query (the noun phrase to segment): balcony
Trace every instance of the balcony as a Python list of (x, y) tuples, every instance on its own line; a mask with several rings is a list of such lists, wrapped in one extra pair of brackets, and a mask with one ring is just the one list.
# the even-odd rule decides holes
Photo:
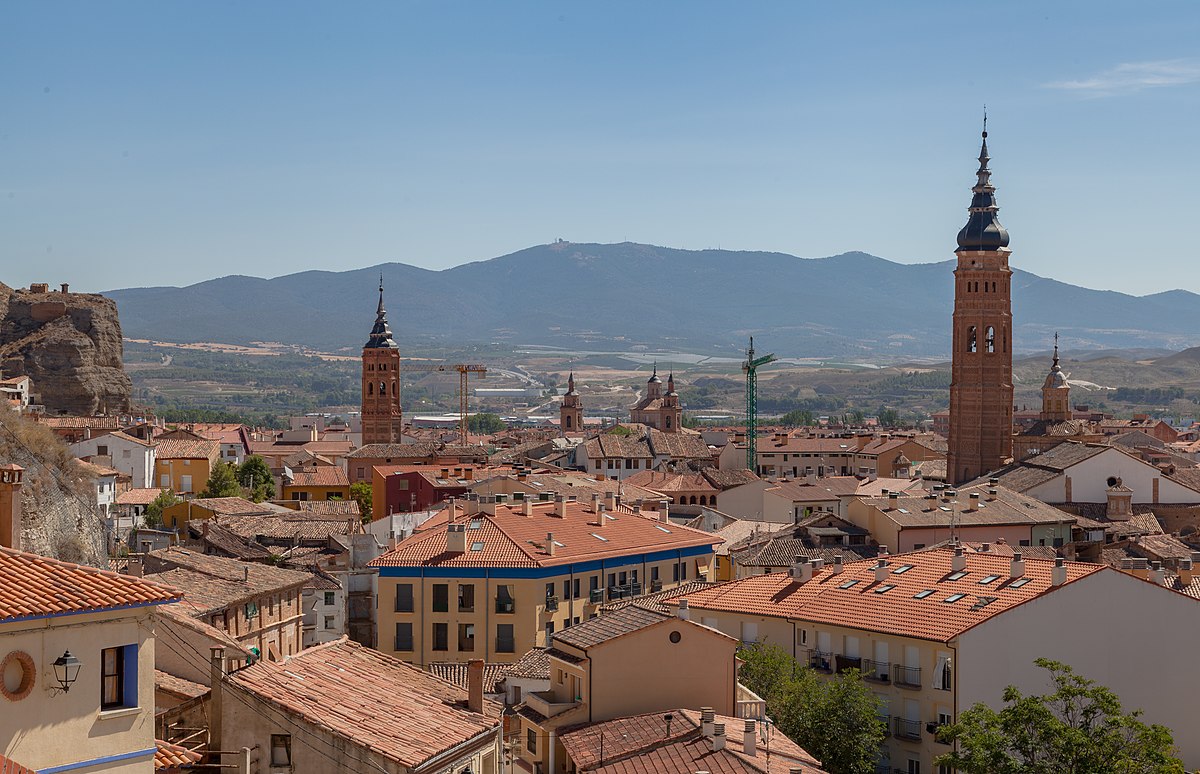
[(592, 589), (589, 593), (588, 603), (594, 605), (598, 605), (604, 602), (604, 589)]
[(897, 686), (909, 688), (921, 688), (921, 668), (901, 665), (893, 665), (893, 681)]
[(495, 612), (499, 614), (510, 614), (514, 613), (515, 607), (515, 602), (511, 599), (503, 600), (498, 598), (495, 602)]
[(917, 720), (911, 720), (900, 717), (893, 717), (893, 733), (896, 738), (913, 741), (921, 741), (921, 722)]
[(555, 698), (553, 691), (527, 692), (523, 694), (525, 704), (531, 709), (547, 718), (553, 717), (578, 706), (580, 702), (574, 701), (560, 701)]
[(629, 598), (639, 596), (642, 592), (642, 584), (638, 581), (624, 584), (608, 587), (608, 597), (609, 601)]
[(547, 596), (545, 599), (545, 608), (546, 612), (556, 612), (559, 607), (559, 598), (556, 596)]
[(661, 591), (663, 588), (663, 584), (661, 580), (657, 579), (651, 581), (650, 589), (651, 593), (655, 593)]
[(837, 655), (835, 658), (836, 671), (840, 674), (852, 669), (861, 669), (862, 665), (862, 659), (857, 657), (853, 658), (843, 655)]
[(864, 658), (861, 669), (864, 679), (882, 683), (890, 683), (891, 664), (888, 662), (875, 661)]
[(809, 666), (815, 670), (827, 673), (832, 672), (833, 654), (814, 650), (810, 651)]
[(882, 726), (884, 730), (884, 736), (885, 738), (891, 735), (891, 716), (885, 713), (876, 714), (876, 719)]
[(763, 721), (767, 720), (766, 701), (739, 682), (736, 686), (736, 703), (735, 716), (744, 719), (750, 719)]

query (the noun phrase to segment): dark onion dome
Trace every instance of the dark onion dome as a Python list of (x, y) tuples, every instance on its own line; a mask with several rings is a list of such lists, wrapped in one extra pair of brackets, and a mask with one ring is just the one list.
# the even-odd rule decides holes
[(398, 348), (397, 343), (393, 340), (391, 331), (388, 323), (383, 301), (383, 284), (381, 276), (379, 290), (379, 300), (377, 310), (377, 317), (367, 342), (364, 346), (365, 349), (387, 348), (392, 349)]
[(997, 218), (998, 207), (995, 196), (995, 187), (990, 184), (989, 156), (986, 142), (987, 132), (984, 130), (982, 147), (979, 158), (980, 165), (977, 175), (977, 183), (972, 189), (973, 195), (969, 210), (970, 214), (968, 222), (957, 235), (958, 251), (992, 251), (1009, 246), (1009, 233), (999, 222)]
[(1052, 388), (1060, 388), (1069, 387), (1068, 381), (1059, 364), (1058, 341), (1058, 335), (1056, 332), (1052, 367), (1043, 385), (1043, 389)]
[(571, 372), (569, 376), (568, 385), (568, 389), (565, 395), (577, 395), (576, 391), (573, 372)]
[(661, 384), (662, 382), (661, 378), (657, 374), (657, 366), (655, 362), (653, 373), (651, 377), (648, 379), (647, 384)]

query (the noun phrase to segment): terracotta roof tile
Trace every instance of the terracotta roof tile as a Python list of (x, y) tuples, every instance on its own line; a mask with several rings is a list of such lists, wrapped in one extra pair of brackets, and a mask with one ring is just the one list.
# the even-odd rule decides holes
[[(807, 583), (796, 582), (786, 573), (773, 573), (731, 582), (685, 596), (691, 608), (789, 618), (944, 642), (983, 621), (1010, 608), (1054, 590), (1050, 579), (1055, 562), (1025, 558), (1025, 581), (1019, 585), (1009, 577), (1011, 557), (982, 553), (965, 553), (967, 572), (961, 578), (951, 573), (952, 549), (938, 548), (888, 556), (888, 573), (884, 582), (875, 582), (876, 559), (848, 562), (841, 573), (834, 573), (828, 564)], [(1108, 568), (1103, 565), (1067, 562), (1067, 583)], [(934, 592), (921, 600), (914, 597), (925, 589)], [(913, 566), (899, 575), (894, 571), (905, 564)], [(953, 602), (945, 601), (956, 593), (964, 596)], [(985, 585), (979, 582), (992, 575), (996, 578)], [(893, 588), (879, 592), (884, 585)]]
[[(465, 691), (468, 690), (468, 682), (469, 664), (464, 662), (439, 662), (428, 664), (427, 672), (440, 679), (453, 684)], [(502, 693), (502, 690), (497, 690), (497, 685), (502, 678), (502, 673), (511, 665), (504, 663), (485, 663), (484, 667), (483, 684), (485, 693), (493, 694)]]
[(201, 507), (211, 511), (217, 515), (252, 515), (273, 513), (274, 509), (259, 503), (255, 503), (240, 497), (220, 497), (218, 498), (196, 498), (189, 501), (192, 507)]
[(0, 546), (0, 623), (6, 621), (93, 612), (120, 608), (162, 604), (179, 600), (182, 595), (178, 590), (153, 581), (121, 575), (110, 571), (60, 561)]
[(309, 648), (280, 662), (260, 661), (226, 677), (232, 687), (251, 694), (336, 735), (409, 768), (415, 768), (437, 754), (497, 728), (500, 707), (485, 700), (484, 715), (471, 712), (465, 708), (466, 692), (413, 666), (342, 638), (332, 643)]
[(219, 456), (220, 446), (219, 442), (208, 440), (195, 440), (184, 438), (169, 438), (158, 441), (156, 447), (156, 456), (157, 460), (176, 459), (205, 459), (214, 460)]
[(33, 770), (28, 768), (0, 754), (0, 774), (38, 774)]
[(117, 496), (116, 503), (119, 505), (147, 505), (154, 501), (164, 490), (156, 488), (133, 488), (121, 493)]
[(189, 699), (205, 695), (210, 691), (209, 686), (179, 677), (155, 668), (155, 688), (182, 698)]
[(587, 620), (553, 635), (553, 642), (559, 642), (581, 649), (585, 649), (663, 621), (670, 617), (668, 614), (654, 611), (644, 607), (631, 606)]
[(534, 648), (528, 651), (517, 661), (505, 667), (501, 674), (502, 679), (507, 677), (550, 680), (550, 663), (547, 648)]
[(242, 562), (233, 559), (200, 553), (177, 547), (150, 552), (147, 556), (146, 565), (148, 577), (185, 589), (184, 605), (196, 615), (203, 615), (218, 611), (265, 594), (301, 587), (312, 581), (309, 573), (285, 569), (262, 564)]
[(285, 481), (285, 485), (301, 487), (349, 487), (349, 481), (345, 472), (340, 466), (326, 465), (319, 465), (311, 469), (293, 471), (290, 482)]
[(155, 770), (166, 769), (191, 768), (202, 760), (202, 755), (179, 745), (155, 739), (156, 749), (154, 757), (154, 766)]

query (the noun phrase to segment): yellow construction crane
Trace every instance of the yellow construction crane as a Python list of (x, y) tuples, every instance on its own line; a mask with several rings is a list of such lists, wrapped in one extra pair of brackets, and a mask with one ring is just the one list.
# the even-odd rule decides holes
[(458, 371), (460, 378), (459, 388), (460, 420), (459, 424), (460, 442), (465, 446), (468, 442), (468, 416), (469, 374), (476, 373), (481, 378), (486, 378), (487, 368), (481, 364), (411, 364), (401, 363), (401, 372), (437, 372)]

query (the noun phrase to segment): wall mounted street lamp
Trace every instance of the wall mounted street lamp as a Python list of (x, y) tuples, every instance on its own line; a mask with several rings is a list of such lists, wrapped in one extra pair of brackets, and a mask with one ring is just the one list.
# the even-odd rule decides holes
[(77, 679), (80, 670), (82, 666), (82, 662), (75, 657), (68, 650), (53, 663), (55, 676), (62, 691), (67, 692)]

